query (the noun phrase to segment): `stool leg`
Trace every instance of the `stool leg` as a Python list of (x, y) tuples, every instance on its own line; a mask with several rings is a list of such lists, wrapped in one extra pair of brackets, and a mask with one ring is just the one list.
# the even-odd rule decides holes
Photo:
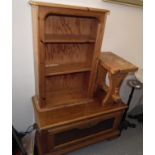
[(107, 105), (113, 101), (117, 103), (120, 102), (122, 102), (121, 99), (119, 92), (121, 85), (124, 79), (127, 75), (126, 73), (120, 73), (122, 74), (118, 73), (113, 74), (109, 72), (108, 71), (109, 82), (109, 86), (107, 90), (106, 94), (102, 102), (103, 107), (105, 105)]

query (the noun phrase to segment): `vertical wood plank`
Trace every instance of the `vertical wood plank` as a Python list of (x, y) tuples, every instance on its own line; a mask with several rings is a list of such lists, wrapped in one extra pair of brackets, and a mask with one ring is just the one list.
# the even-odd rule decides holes
[(95, 47), (94, 57), (92, 63), (92, 69), (90, 77), (88, 92), (88, 96), (92, 98), (95, 90), (95, 85), (97, 73), (97, 68), (99, 57), (101, 51), (101, 47), (104, 33), (105, 26), (107, 14), (106, 12), (103, 17), (99, 19), (97, 34), (96, 42)]

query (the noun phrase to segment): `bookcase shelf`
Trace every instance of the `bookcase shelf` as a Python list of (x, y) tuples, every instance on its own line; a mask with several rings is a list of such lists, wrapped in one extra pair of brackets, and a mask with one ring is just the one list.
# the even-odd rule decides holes
[(45, 34), (45, 36), (44, 40), (41, 40), (45, 43), (93, 43), (95, 42), (95, 38), (92, 37), (87, 35), (83, 35), (67, 34), (62, 35), (54, 34)]
[(58, 75), (71, 73), (82, 72), (90, 71), (91, 69), (91, 67), (86, 64), (82, 63), (84, 64), (80, 63), (82, 64), (73, 64), (57, 65), (52, 65), (54, 66), (50, 65), (46, 65), (46, 74), (44, 75), (49, 76)]

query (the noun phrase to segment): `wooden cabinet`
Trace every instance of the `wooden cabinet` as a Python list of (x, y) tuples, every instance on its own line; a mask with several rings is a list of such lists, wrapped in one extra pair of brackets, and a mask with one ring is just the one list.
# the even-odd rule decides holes
[[(36, 95), (33, 98), (33, 103), (38, 126), (36, 139), (38, 144), (40, 155), (51, 154), (65, 154), (65, 153), (104, 139), (108, 139), (119, 135), (119, 126), (122, 114), (127, 107), (121, 100), (119, 96), (119, 88), (122, 81), (129, 71), (134, 71), (138, 70), (135, 66), (125, 61), (126, 67), (122, 68), (122, 72), (112, 72), (112, 69), (120, 70), (120, 63), (116, 60), (120, 60), (115, 55), (107, 53), (101, 54), (101, 46), (105, 27), (106, 17), (109, 12), (108, 10), (61, 5), (30, 1), (32, 8), (33, 30), (34, 46), (35, 68)], [(110, 81), (109, 88), (105, 83), (105, 78), (107, 73), (108, 73)]]

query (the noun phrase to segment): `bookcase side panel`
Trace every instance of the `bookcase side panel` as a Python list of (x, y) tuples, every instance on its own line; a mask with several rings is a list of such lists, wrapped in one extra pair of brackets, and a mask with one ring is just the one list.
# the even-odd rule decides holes
[(101, 16), (103, 17), (99, 19), (97, 32), (96, 41), (94, 53), (94, 56), (92, 62), (92, 73), (91, 71), (89, 86), (88, 91), (88, 95), (91, 97), (93, 97), (95, 89), (96, 78), (97, 74), (97, 68), (99, 57), (101, 50), (102, 42), (104, 33), (105, 25), (106, 21), (107, 13), (105, 13)]
[(38, 6), (32, 6), (31, 9), (32, 13), (32, 17), (33, 31), (33, 46), (34, 64), (35, 80), (35, 94), (39, 100), (39, 53), (38, 55), (39, 49), (39, 43), (38, 45), (39, 40), (37, 39), (39, 39), (38, 32), (38, 17), (37, 19), (38, 15)]

